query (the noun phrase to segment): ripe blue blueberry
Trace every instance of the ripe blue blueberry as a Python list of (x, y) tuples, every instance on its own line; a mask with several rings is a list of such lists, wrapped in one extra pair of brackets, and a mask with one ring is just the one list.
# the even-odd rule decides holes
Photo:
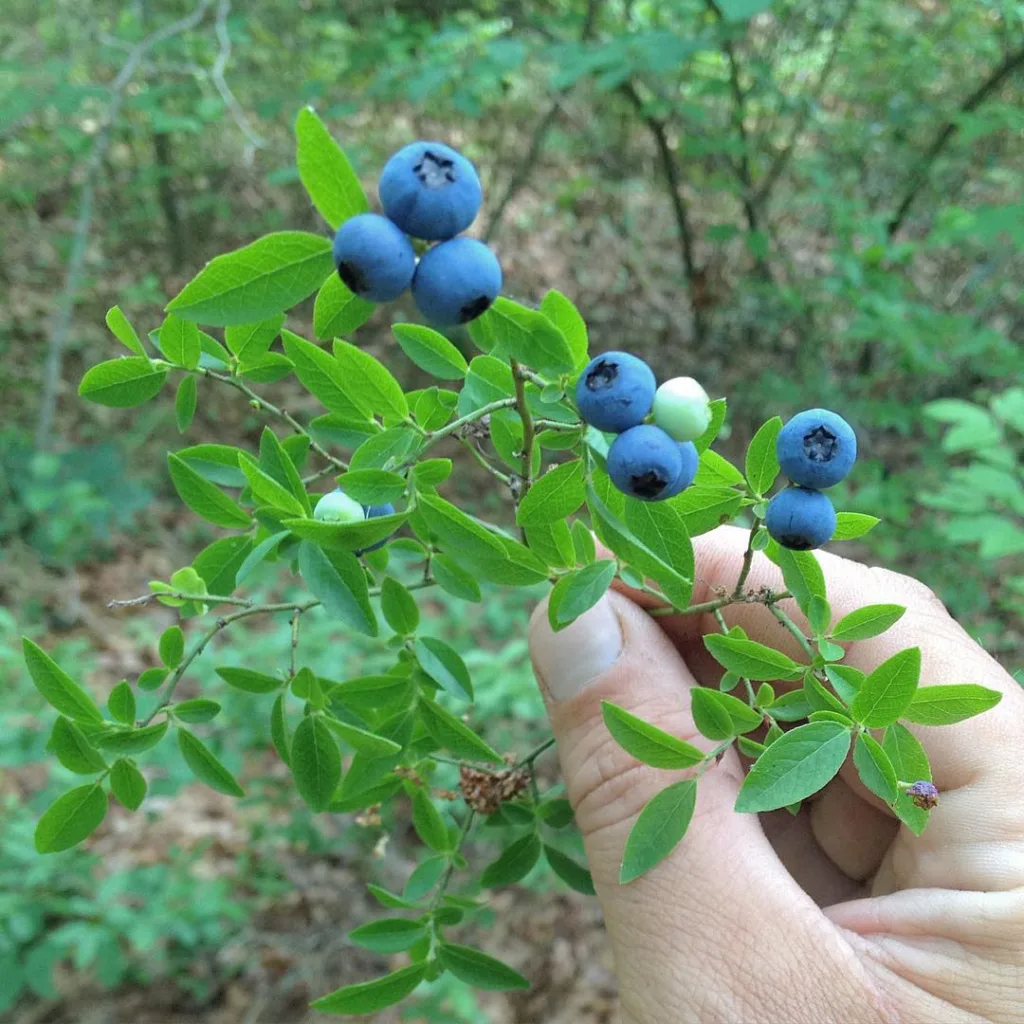
[(318, 501), (313, 513), (315, 520), (332, 523), (345, 524), (360, 522), (365, 518), (364, 508), (352, 498), (339, 488), (326, 494)]
[(612, 350), (595, 358), (585, 367), (578, 380), (576, 390), (576, 402), (580, 416), (587, 423), (602, 431), (621, 433), (641, 424), (651, 409), (655, 397), (656, 383), (654, 375), (647, 363), (632, 354)]
[[(394, 505), (390, 503), (378, 505), (362, 506), (367, 520), (375, 518), (394, 514), (395, 510)], [(366, 548), (358, 550), (354, 552), (357, 556), (377, 550), (384, 546), (389, 538), (385, 538)]]
[(502, 271), (496, 256), (486, 245), (475, 239), (460, 237), (438, 244), (427, 251), (421, 258), (412, 283), (412, 293), (416, 306), (428, 321), (440, 326), (464, 324), (478, 317), (487, 310), (501, 291)]
[(381, 175), (378, 191), (384, 213), (406, 233), (420, 239), (438, 241), (451, 239), (467, 228), (475, 218), (481, 205), (482, 193), (480, 182), (474, 165), (460, 153), (441, 143), (421, 141), (403, 147), (388, 160)]
[(625, 494), (648, 501), (660, 500), (679, 492), (672, 490), (684, 475), (684, 459), (680, 445), (661, 429), (652, 425), (641, 424), (621, 433), (611, 445), (607, 458), (607, 470), (615, 486)]
[(691, 441), (678, 444), (682, 462), (682, 467), (679, 475), (670, 487), (662, 497), (666, 498), (673, 497), (689, 487), (695, 479), (699, 466), (699, 454), (695, 446)]
[(820, 547), (834, 535), (837, 522), (836, 513), (828, 496), (819, 491), (797, 486), (791, 486), (775, 495), (769, 503), (764, 521), (769, 534), (782, 547), (794, 550), (808, 550)]
[(365, 213), (354, 216), (342, 224), (334, 238), (333, 253), (336, 269), (343, 283), (357, 296), (373, 302), (384, 302), (397, 298), (411, 283), (415, 269), (415, 253), (409, 240), (393, 222), (377, 214)]
[(856, 435), (850, 425), (836, 413), (823, 409), (811, 409), (798, 414), (786, 423), (778, 435), (776, 449), (781, 469), (793, 483), (805, 488), (822, 489), (835, 485), (848, 474), (854, 463), (857, 453)]

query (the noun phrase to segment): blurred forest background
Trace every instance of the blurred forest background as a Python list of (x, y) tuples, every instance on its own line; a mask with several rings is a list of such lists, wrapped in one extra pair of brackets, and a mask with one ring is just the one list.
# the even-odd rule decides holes
[[(40, 859), (31, 849), (35, 817), (72, 776), (42, 765), (45, 712), (21, 665), (19, 634), (27, 633), (103, 689), (154, 664), (163, 613), (107, 610), (190, 560), (211, 535), (173, 496), (162, 453), (199, 440), (254, 443), (259, 418), (227, 395), (210, 393), (183, 443), (169, 401), (127, 412), (80, 404), (74, 392), (83, 369), (112, 352), (102, 316), (116, 302), (143, 329), (157, 327), (162, 306), (207, 259), (273, 229), (326, 230), (297, 182), (291, 128), (300, 105), (313, 104), (371, 187), (388, 153), (414, 138), (443, 138), (478, 163), (487, 198), (477, 226), (501, 256), (509, 295), (531, 303), (556, 286), (585, 312), (594, 349), (625, 348), (647, 357), (661, 377), (692, 373), (730, 402), (725, 454), (737, 455), (763, 418), (821, 404), (839, 410), (857, 426), (864, 456), (836, 505), (885, 517), (883, 524), (848, 553), (920, 576), (1011, 671), (1021, 670), (1024, 587), (1024, 4), (1010, 0), (505, 0), (298, 0), (5, 0), (0, 37), (0, 1018), (28, 1022), (302, 1021), (309, 997), (379, 972), (381, 957), (353, 948), (343, 936), (371, 911), (363, 882), (408, 872), (403, 829), (337, 816), (312, 819), (270, 756), (262, 722), (233, 733), (222, 756), (264, 780), (240, 806), (190, 782), (172, 753), (151, 786), (160, 820), (112, 815), (86, 848)], [(445, 984), (382, 1020), (562, 1022), (611, 1019), (615, 987), (594, 901), (572, 895), (540, 866), (517, 888), (496, 893), (483, 944), (535, 980), (533, 992), (488, 996)], [(474, 671), (481, 715), (499, 749), (522, 749), (543, 719), (526, 656), (524, 597), (494, 591), (469, 615), (429, 602)], [(303, 635), (311, 659), (373, 668), (371, 649), (325, 622)], [(356, 339), (388, 361), (389, 322), (414, 317), (400, 302), (377, 313)], [(284, 623), (230, 635), (251, 661), (286, 644)], [(463, 501), (498, 502), (469, 463), (458, 476)], [(202, 692), (242, 709), (245, 698), (199, 671)]]

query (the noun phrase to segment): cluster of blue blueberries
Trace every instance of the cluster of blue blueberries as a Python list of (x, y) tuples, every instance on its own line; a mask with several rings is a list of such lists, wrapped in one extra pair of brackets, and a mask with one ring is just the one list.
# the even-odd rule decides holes
[(821, 491), (838, 483), (850, 472), (857, 455), (856, 436), (851, 426), (838, 414), (824, 409), (811, 409), (798, 414), (785, 424), (777, 437), (776, 450), (782, 472), (789, 478), (791, 485), (774, 496), (769, 503), (764, 522), (771, 537), (784, 547), (796, 550), (807, 550), (819, 547), (833, 536), (838, 521), (830, 498)]
[[(486, 311), (502, 289), (502, 271), (496, 256), (484, 243), (468, 237), (455, 237), (471, 225), (480, 208), (483, 193), (475, 167), (466, 157), (440, 142), (418, 141), (402, 148), (385, 163), (378, 189), (383, 215), (368, 212), (352, 217), (339, 227), (333, 245), (334, 262), (341, 280), (357, 296), (376, 303), (394, 300), (410, 287), (416, 307), (429, 322), (443, 327), (467, 323)], [(434, 243), (418, 261), (410, 237)]]
[[(698, 470), (699, 456), (693, 441), (704, 433), (712, 418), (707, 392), (693, 378), (678, 377), (657, 386), (654, 374), (646, 362), (629, 353), (613, 351), (594, 358), (584, 369), (577, 382), (576, 400), (581, 419), (597, 429), (618, 434), (607, 454), (607, 470), (614, 485), (625, 494), (646, 501), (662, 500), (675, 496), (692, 484)], [(650, 414), (653, 423), (644, 422)]]
[[(618, 435), (609, 448), (606, 467), (613, 484), (623, 493), (648, 502), (672, 498), (693, 483), (699, 467), (699, 455), (693, 442), (706, 431), (712, 418), (708, 395), (700, 384), (691, 377), (676, 377), (657, 387), (655, 376), (646, 362), (629, 353), (613, 351), (594, 358), (581, 373), (576, 386), (576, 403), (582, 420), (597, 429)], [(783, 426), (776, 441), (779, 465), (792, 484), (769, 501), (764, 523), (771, 537), (785, 548), (804, 551), (822, 546), (834, 535), (837, 519), (832, 503), (822, 490), (838, 483), (849, 473), (857, 456), (856, 434), (843, 418), (829, 410), (813, 409), (799, 413)]]
[[(339, 524), (348, 524), (394, 514), (395, 510), (394, 505), (390, 503), (375, 505), (362, 505), (347, 494), (339, 487), (321, 497), (314, 510), (314, 517), (317, 521)], [(354, 552), (357, 556), (380, 549), (388, 540), (385, 538), (366, 548)]]

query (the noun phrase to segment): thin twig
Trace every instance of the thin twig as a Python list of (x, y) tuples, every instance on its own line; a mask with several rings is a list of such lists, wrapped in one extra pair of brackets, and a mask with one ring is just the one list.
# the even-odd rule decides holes
[(231, 8), (230, 0), (219, 0), (216, 16), (215, 29), (219, 45), (218, 55), (210, 72), (210, 77), (239, 129), (248, 141), (243, 154), (243, 159), (247, 167), (252, 164), (256, 150), (266, 146), (266, 141), (253, 129), (245, 112), (227, 83), (224, 73), (231, 54), (231, 43), (227, 25), (227, 18)]
[(512, 770), (518, 770), (531, 765), (544, 753), (549, 749), (554, 746), (556, 741), (553, 736), (545, 740), (531, 751), (514, 765)]
[(740, 573), (732, 596), (737, 599), (742, 596), (744, 586), (751, 570), (754, 552), (753, 546), (754, 540), (760, 528), (760, 520), (756, 519), (749, 533), (748, 540), (744, 554)]
[(516, 405), (517, 399), (512, 397), (493, 401), (472, 412), (465, 415), (443, 427), (426, 435), (424, 443), (418, 451), (417, 456), (430, 447), (447, 437), (452, 435), (468, 424), (475, 422), (492, 413), (501, 409), (510, 408)]
[(449, 861), (429, 906), (427, 912), (431, 913), (439, 907), (449, 886), (456, 867), (455, 858), (468, 838), (475, 820), (476, 812), (473, 808), (469, 808), (458, 835), (455, 846), (448, 854)]
[[(291, 427), (294, 432), (307, 438), (313, 451), (328, 462), (332, 468), (342, 471), (348, 470), (348, 463), (330, 454), (320, 445), (315, 440), (307, 429), (287, 411), (278, 407), (255, 392), (239, 379), (204, 367), (196, 372), (205, 376), (222, 382), (246, 395), (259, 411), (264, 411), (280, 419)], [(327, 476), (326, 472), (321, 475)]]
[(814, 656), (814, 651), (806, 636), (797, 624), (774, 602), (770, 602), (767, 606), (771, 612), (775, 617), (794, 637), (808, 656), (813, 660)]
[(63, 354), (71, 328), (74, 308), (84, 272), (88, 241), (92, 225), (97, 178), (110, 142), (113, 127), (120, 113), (126, 89), (146, 54), (164, 41), (200, 25), (212, 0), (201, 0), (192, 13), (152, 33), (132, 48), (124, 64), (110, 86), (110, 99), (86, 161), (84, 177), (69, 257), (62, 289), (57, 301), (47, 349), (34, 445), (39, 450), (49, 449), (62, 377)]
[(522, 483), (518, 498), (519, 503), (526, 497), (533, 483), (533, 461), (535, 430), (532, 415), (529, 409), (525, 392), (525, 383), (518, 364), (515, 359), (510, 360), (515, 388), (515, 403), (523, 428), (522, 462), (523, 466)]

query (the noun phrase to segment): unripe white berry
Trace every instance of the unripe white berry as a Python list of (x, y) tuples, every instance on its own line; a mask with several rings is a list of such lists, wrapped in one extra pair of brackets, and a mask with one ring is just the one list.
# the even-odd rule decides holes
[(656, 392), (652, 409), (654, 423), (679, 442), (693, 441), (700, 437), (707, 429), (711, 421), (711, 413), (709, 397), (703, 387), (693, 377), (677, 377), (660, 384)]
[(319, 521), (342, 524), (359, 522), (365, 520), (365, 515), (362, 505), (338, 488), (324, 495), (318, 502), (314, 510), (314, 518)]

